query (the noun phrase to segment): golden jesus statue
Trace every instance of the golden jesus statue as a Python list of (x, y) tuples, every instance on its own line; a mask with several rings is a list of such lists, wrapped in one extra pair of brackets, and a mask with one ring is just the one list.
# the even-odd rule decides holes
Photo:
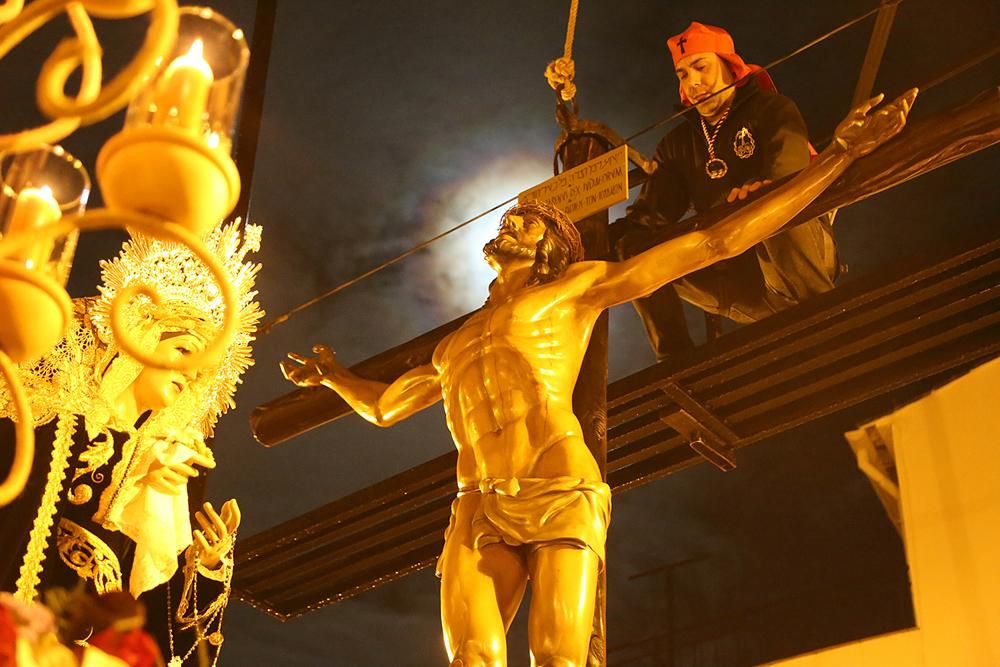
[(498, 235), (483, 248), (486, 260), (498, 273), (485, 306), (437, 345), (431, 363), (413, 368), (389, 384), (362, 379), (339, 364), (328, 347), (316, 346), (314, 359), (292, 354), (281, 366), (286, 378), (300, 386), (325, 386), (337, 392), (359, 415), (380, 426), (390, 426), (441, 400), (458, 453), (458, 491), (440, 560), (442, 624), (452, 667), (506, 666), (506, 634), (531, 578), (533, 589), (528, 623), (532, 666), (584, 666), (594, 617), (596, 580), (604, 561), (611, 494), (585, 441), (572, 407), (573, 390), (593, 328), (603, 310), (647, 294), (691, 272), (745, 251), (778, 231), (841, 174), (854, 159), (867, 154), (901, 130), (916, 94), (914, 89), (870, 116), (881, 95), (856, 109), (838, 126), (832, 145), (795, 178), (711, 228), (687, 233), (622, 262), (585, 261), (579, 234), (567, 216), (551, 206), (535, 202), (515, 206), (505, 213)]

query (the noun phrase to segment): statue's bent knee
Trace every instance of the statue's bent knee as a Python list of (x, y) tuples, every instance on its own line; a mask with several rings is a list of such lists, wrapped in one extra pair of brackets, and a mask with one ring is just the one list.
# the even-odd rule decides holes
[(468, 641), (461, 644), (449, 666), (452, 667), (503, 667), (507, 664), (503, 655), (491, 650), (481, 642), (477, 641)]
[(586, 663), (586, 659), (581, 661), (559, 656), (551, 656), (546, 658), (536, 659), (535, 663), (537, 667), (585, 667)]

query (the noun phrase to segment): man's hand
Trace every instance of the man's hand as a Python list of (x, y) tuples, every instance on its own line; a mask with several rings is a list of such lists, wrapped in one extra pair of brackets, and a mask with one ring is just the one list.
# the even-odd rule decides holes
[(733, 188), (726, 198), (727, 203), (732, 203), (738, 199), (741, 201), (745, 200), (749, 194), (769, 185), (773, 182), (769, 178), (762, 181), (752, 181), (745, 184), (741, 187)]
[(918, 93), (917, 89), (913, 88), (903, 94), (893, 102), (884, 106), (869, 117), (867, 114), (872, 108), (881, 102), (884, 96), (880, 94), (852, 111), (837, 127), (834, 134), (834, 143), (838, 145), (854, 158), (861, 157), (870, 153), (900, 132), (905, 125), (908, 114)]
[(190, 478), (197, 477), (199, 473), (194, 466), (200, 466), (206, 469), (213, 469), (216, 464), (212, 458), (202, 453), (197, 453), (184, 462), (167, 465), (159, 461), (153, 464), (144, 479), (147, 484), (163, 493), (174, 496), (179, 495), (184, 489)]
[(217, 513), (210, 502), (204, 503), (203, 510), (195, 513), (196, 522), (201, 526), (201, 530), (195, 529), (192, 534), (193, 539), (192, 548), (194, 554), (198, 556), (200, 563), (209, 569), (216, 569), (221, 561), (232, 548), (236, 532), (241, 520), (240, 510), (235, 499), (230, 499), (223, 504), (221, 512)]
[(283, 376), (288, 380), (301, 387), (322, 386), (323, 380), (334, 377), (337, 372), (344, 368), (336, 361), (334, 352), (327, 345), (315, 345), (312, 351), (318, 355), (314, 357), (306, 357), (293, 353), (287, 353), (290, 361), (284, 360), (279, 363)]

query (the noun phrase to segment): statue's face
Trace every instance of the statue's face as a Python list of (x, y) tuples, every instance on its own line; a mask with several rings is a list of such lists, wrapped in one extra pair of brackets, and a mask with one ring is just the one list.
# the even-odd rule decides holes
[(719, 114), (732, 98), (736, 89), (731, 89), (724, 93), (704, 102), (699, 102), (733, 83), (733, 76), (724, 61), (716, 53), (694, 53), (678, 62), (675, 70), (684, 94), (694, 104), (701, 115), (707, 118), (711, 118)]
[(514, 259), (534, 259), (537, 245), (544, 235), (546, 230), (546, 225), (538, 216), (530, 214), (508, 214), (497, 236), (483, 247), (487, 262), (498, 268), (507, 260)]
[[(146, 367), (131, 385), (137, 404), (143, 410), (161, 410), (170, 406), (197, 376), (198, 371), (194, 370), (184, 372)], [(156, 356), (175, 360), (204, 348), (201, 339), (189, 334), (182, 333), (177, 335), (165, 335), (158, 344), (155, 351)]]

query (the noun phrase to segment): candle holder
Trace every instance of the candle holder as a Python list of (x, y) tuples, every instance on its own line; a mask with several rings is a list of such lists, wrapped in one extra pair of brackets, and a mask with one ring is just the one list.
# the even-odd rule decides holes
[(0, 484), (0, 508), (20, 493), (27, 479), (34, 454), (33, 417), (29, 402), (13, 363), (30, 361), (42, 355), (61, 339), (72, 318), (72, 305), (65, 286), (79, 234), (74, 230), (54, 237), (47, 232), (58, 225), (63, 215), (76, 215), (84, 210), (90, 191), (90, 179), (82, 164), (59, 146), (43, 146), (34, 150), (0, 154), (0, 241), (14, 246), (13, 252), (0, 255), (0, 312), (5, 313), (0, 325), (0, 373), (6, 382), (17, 414), (15, 455), (9, 474)]
[(19, 243), (19, 248), (0, 259), (0, 311), (6, 315), (0, 326), (0, 347), (15, 363), (29, 361), (42, 355), (60, 340), (70, 320), (72, 307), (65, 286), (74, 256), (78, 231), (54, 237), (42, 231), (57, 223), (63, 216), (78, 214), (85, 208), (90, 190), (90, 179), (81, 162), (58, 146), (44, 146), (34, 150), (0, 154), (0, 238)]
[(240, 176), (230, 155), (233, 132), (250, 53), (243, 32), (222, 15), (208, 8), (181, 7), (176, 46), (141, 93), (129, 104), (124, 129), (105, 144), (97, 160), (97, 176), (108, 207), (149, 215), (179, 224), (202, 237), (232, 211), (240, 195)]

